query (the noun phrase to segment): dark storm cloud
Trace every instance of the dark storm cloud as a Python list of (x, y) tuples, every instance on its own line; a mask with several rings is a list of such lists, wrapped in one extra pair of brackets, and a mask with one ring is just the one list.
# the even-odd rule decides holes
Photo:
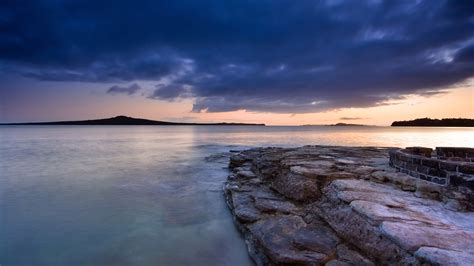
[(29, 1), (25, 4), (18, 1), (3, 1), (0, 10), (0, 69), (40, 80), (106, 82), (156, 81), (158, 86), (149, 98), (169, 100), (190, 97), (195, 99), (193, 110), (213, 112), (245, 109), (253, 111), (302, 113), (347, 107), (363, 107), (380, 105), (391, 99), (399, 99), (408, 94), (435, 95), (440, 89), (460, 83), (473, 76), (474, 14), (472, 1), (308, 1), (245, 1), (198, 0), (185, 2), (173, 1), (114, 1), (110, 3), (103, 1)]
[(93, 61), (92, 63), (86, 66), (76, 67), (69, 67), (65, 64), (65, 68), (53, 67), (46, 65), (41, 68), (28, 66), (26, 67), (17, 67), (16, 71), (27, 77), (48, 81), (73, 81), (96, 82), (122, 81), (145, 80), (155, 80), (171, 74), (180, 68), (181, 62), (176, 58), (169, 58), (169, 56), (162, 56), (154, 54), (137, 55), (133, 58), (120, 58), (120, 55), (110, 59)]
[(457, 62), (474, 63), (474, 45), (471, 45), (464, 48), (457, 53), (456, 52), (455, 59)]
[(128, 86), (123, 86), (115, 85), (109, 88), (107, 91), (108, 94), (123, 94), (132, 95), (136, 93), (140, 90), (142, 89), (138, 84), (134, 83)]
[(186, 86), (181, 84), (171, 84), (169, 85), (157, 85), (157, 90), (156, 88), (150, 97), (150, 98), (157, 99), (161, 99), (172, 100), (178, 98), (188, 97), (190, 92), (189, 88), (186, 88)]

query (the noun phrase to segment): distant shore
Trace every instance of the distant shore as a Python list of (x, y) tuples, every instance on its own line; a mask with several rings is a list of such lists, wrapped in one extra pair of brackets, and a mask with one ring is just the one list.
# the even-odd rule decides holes
[(324, 124), (318, 125), (314, 124), (310, 124), (300, 125), (303, 126), (322, 126), (339, 127), (351, 127), (355, 126), (360, 127), (370, 127), (375, 125), (354, 124), (348, 123), (337, 123), (335, 124)]
[(225, 122), (215, 123), (192, 123), (176, 122), (158, 121), (145, 119), (135, 118), (124, 116), (116, 116), (116, 117), (101, 119), (90, 120), (68, 121), (41, 122), (12, 123), (4, 123), (0, 125), (179, 125), (212, 126), (265, 126), (265, 124), (241, 123), (229, 123)]
[(435, 119), (425, 118), (416, 119), (405, 121), (396, 121), (391, 124), (392, 127), (401, 126), (408, 126), (429, 127), (474, 127), (474, 119), (460, 118), (453, 118)]

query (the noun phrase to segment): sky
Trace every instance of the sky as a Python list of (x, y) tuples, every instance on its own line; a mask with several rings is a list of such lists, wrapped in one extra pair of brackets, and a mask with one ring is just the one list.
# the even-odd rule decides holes
[(52, 121), (101, 118), (123, 115), (159, 120), (191, 122), (253, 122), (274, 125), (327, 124), (339, 122), (378, 125), (389, 125), (392, 121), (428, 117), (434, 118), (455, 117), (474, 118), (474, 6), (471, 0), (433, 1), (400, 0), (395, 1), (287, 0), (254, 0), (122, 1), (47, 0), (17, 1), (3, 0), (0, 6), (0, 122)]

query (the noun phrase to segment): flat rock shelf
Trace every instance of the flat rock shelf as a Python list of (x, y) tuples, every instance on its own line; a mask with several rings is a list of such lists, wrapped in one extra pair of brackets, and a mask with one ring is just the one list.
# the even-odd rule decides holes
[[(298, 148), (258, 148), (234, 153), (229, 162), (230, 174), (224, 188), (225, 197), (235, 219), (236, 225), (245, 237), (249, 252), (257, 265), (449, 265), (474, 265), (474, 212), (453, 206), (454, 196), (446, 201), (437, 185), (400, 172), (389, 164), (389, 148), (361, 147), (305, 146)], [(455, 206), (464, 203), (462, 198)]]

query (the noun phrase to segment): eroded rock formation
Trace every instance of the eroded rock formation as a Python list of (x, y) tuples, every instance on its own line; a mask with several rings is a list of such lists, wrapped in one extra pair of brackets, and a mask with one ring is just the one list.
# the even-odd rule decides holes
[(358, 265), (395, 264), (400, 265), (437, 264), (474, 265), (474, 212), (458, 212), (459, 208), (448, 208), (452, 202), (442, 202), (440, 187), (400, 172), (388, 165), (388, 150), (383, 148), (362, 148), (315, 146), (306, 146), (292, 149), (274, 148), (258, 148), (237, 153), (231, 157), (229, 165), (231, 172), (225, 185), (225, 195), (237, 225), (244, 235), (251, 255), (258, 265)]

